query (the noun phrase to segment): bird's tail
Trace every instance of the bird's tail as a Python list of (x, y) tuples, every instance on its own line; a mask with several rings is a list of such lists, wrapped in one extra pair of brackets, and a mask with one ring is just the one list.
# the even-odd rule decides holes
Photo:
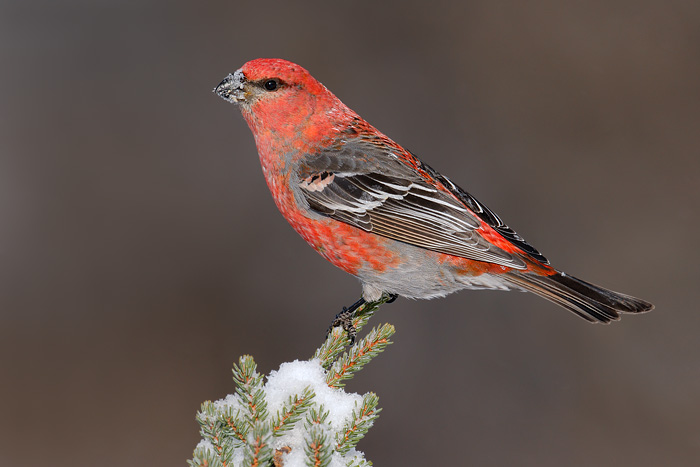
[(643, 313), (651, 310), (655, 307), (649, 302), (627, 295), (615, 292), (579, 279), (564, 273), (558, 273), (547, 276), (538, 275), (531, 273), (513, 271), (506, 274), (508, 281), (521, 288), (534, 293), (567, 309), (590, 322), (597, 322), (608, 323), (614, 320), (619, 320), (619, 313)]

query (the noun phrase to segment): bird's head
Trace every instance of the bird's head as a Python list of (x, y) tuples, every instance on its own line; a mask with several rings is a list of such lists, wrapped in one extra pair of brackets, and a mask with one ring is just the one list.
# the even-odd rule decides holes
[(263, 130), (273, 130), (274, 132), (299, 131), (301, 127), (310, 128), (323, 122), (327, 125), (332, 121), (339, 121), (352, 112), (324, 86), (310, 75), (303, 67), (283, 59), (257, 59), (248, 62), (239, 69), (229, 75), (214, 89), (215, 93), (225, 100), (238, 105), (254, 133)]
[(229, 102), (241, 104), (245, 106), (252, 106), (261, 101), (274, 101), (287, 100), (301, 92), (318, 93), (327, 90), (302, 67), (286, 60), (278, 59), (257, 59), (248, 62), (242, 67), (226, 77), (214, 90), (218, 95)]

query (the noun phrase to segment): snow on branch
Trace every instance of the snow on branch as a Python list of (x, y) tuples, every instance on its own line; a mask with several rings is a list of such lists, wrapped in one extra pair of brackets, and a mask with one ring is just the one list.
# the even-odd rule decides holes
[[(242, 356), (233, 368), (233, 379), (236, 385), (235, 393), (215, 402), (207, 401), (203, 403), (197, 417), (202, 438), (188, 463), (192, 467), (303, 467), (364, 467), (372, 465), (355, 447), (373, 425), (380, 412), (377, 395), (372, 392), (362, 395), (344, 392), (342, 382), (351, 378), (391, 343), (389, 339), (395, 331), (392, 325), (384, 324), (371, 330), (365, 337), (346, 350), (349, 340), (346, 333), (339, 327), (334, 328), (325, 341), (309, 360), (283, 363), (277, 371), (272, 371), (266, 378), (257, 372), (257, 366), (251, 356)], [(355, 312), (352, 322), (359, 332), (372, 315), (390, 297), (384, 297), (379, 301), (367, 304)]]

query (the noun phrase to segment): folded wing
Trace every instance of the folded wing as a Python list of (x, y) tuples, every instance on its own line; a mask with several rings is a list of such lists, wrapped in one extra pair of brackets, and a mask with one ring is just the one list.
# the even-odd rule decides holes
[[(479, 229), (485, 222), (507, 240), (539, 261), (546, 263), (546, 259), (501, 221), (495, 214), (464, 191), (414, 157), (408, 163), (386, 147), (372, 142), (359, 140), (346, 143), (339, 147), (308, 156), (300, 165), (297, 173), (302, 195), (312, 210), (369, 232), (429, 250), (475, 260), (493, 263), (516, 269), (526, 269), (526, 264), (520, 256), (506, 251), (483, 238)], [(431, 179), (437, 180), (446, 190), (439, 189)]]

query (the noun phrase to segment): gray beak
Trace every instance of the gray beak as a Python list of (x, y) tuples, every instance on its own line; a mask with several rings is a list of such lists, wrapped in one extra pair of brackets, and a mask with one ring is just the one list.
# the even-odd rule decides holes
[(229, 74), (213, 91), (220, 97), (228, 102), (235, 103), (245, 100), (245, 95), (243, 89), (245, 81), (245, 77), (241, 71), (242, 70), (238, 70), (232, 74)]

